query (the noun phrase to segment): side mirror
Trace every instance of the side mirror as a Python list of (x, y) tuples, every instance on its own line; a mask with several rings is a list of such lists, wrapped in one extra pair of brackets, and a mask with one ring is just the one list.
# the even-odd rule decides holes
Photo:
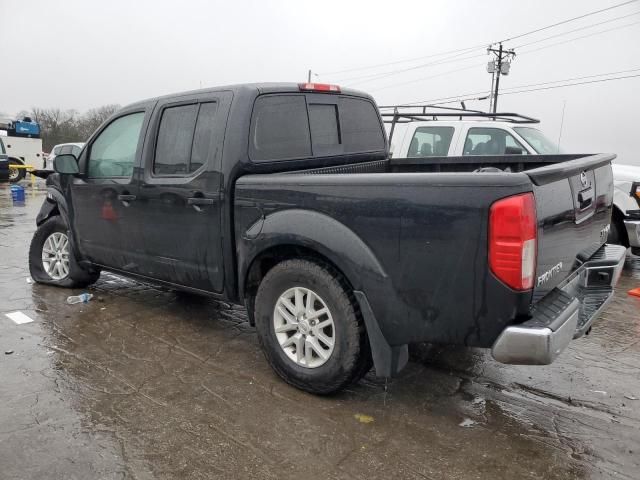
[(505, 155), (521, 155), (525, 154), (525, 152), (522, 148), (516, 147), (506, 147), (505, 150)]
[(77, 160), (74, 155), (70, 154), (63, 154), (55, 157), (53, 166), (56, 173), (62, 174), (75, 175), (79, 173), (79, 170)]

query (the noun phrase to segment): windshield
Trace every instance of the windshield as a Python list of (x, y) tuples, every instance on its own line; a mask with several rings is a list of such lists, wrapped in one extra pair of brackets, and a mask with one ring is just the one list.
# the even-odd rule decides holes
[(528, 144), (539, 154), (556, 154), (561, 153), (559, 147), (544, 136), (542, 132), (534, 128), (528, 127), (514, 127), (514, 130), (525, 139)]

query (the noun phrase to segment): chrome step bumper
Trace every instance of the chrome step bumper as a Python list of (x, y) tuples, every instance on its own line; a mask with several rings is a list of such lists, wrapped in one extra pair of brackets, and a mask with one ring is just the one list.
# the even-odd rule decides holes
[(572, 339), (582, 336), (591, 326), (613, 296), (615, 286), (619, 279), (625, 260), (626, 248), (616, 245), (606, 245), (602, 247), (557, 287), (535, 305), (531, 319), (521, 324), (508, 327), (502, 332), (492, 347), (492, 355), (500, 363), (528, 365), (544, 365), (552, 363), (567, 346)]

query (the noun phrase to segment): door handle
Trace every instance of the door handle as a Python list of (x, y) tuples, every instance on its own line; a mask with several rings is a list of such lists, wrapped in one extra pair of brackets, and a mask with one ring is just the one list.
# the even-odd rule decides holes
[(187, 200), (188, 205), (198, 206), (201, 205), (211, 205), (215, 203), (215, 200), (210, 198), (198, 197), (189, 197)]
[(128, 202), (132, 201), (136, 199), (136, 197), (135, 195), (127, 194), (119, 194), (117, 197), (117, 199), (124, 202)]

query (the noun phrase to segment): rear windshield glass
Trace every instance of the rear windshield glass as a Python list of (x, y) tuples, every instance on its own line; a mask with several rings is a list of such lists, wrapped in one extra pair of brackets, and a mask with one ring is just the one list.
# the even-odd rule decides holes
[(368, 101), (362, 99), (350, 98), (341, 98), (340, 107), (342, 133), (345, 146), (345, 153), (355, 153), (360, 152), (375, 151), (384, 149), (384, 136), (375, 107)]
[(410, 144), (407, 157), (447, 156), (454, 132), (454, 127), (419, 127), (416, 130)]
[(303, 95), (271, 95), (259, 97), (255, 103), (251, 129), (252, 137), (250, 152), (252, 160), (259, 161), (279, 160), (310, 157), (311, 153), (311, 144), (305, 99)]
[(273, 161), (376, 151), (384, 150), (385, 146), (384, 132), (380, 123), (377, 111), (372, 103), (363, 99), (340, 96), (324, 96), (320, 99), (312, 94), (307, 98), (304, 94), (276, 95), (263, 95), (256, 100), (252, 117), (249, 150), (250, 157), (254, 162)]

